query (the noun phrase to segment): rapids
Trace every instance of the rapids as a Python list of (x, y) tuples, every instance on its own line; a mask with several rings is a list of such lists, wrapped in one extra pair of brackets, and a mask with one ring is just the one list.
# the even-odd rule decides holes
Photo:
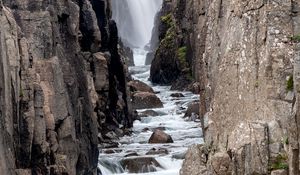
[[(121, 162), (130, 152), (138, 155), (129, 158), (144, 157), (152, 157), (159, 163), (160, 167), (156, 167), (153, 165), (142, 167), (137, 174), (148, 175), (178, 175), (183, 161), (184, 155), (190, 145), (203, 143), (202, 132), (200, 128), (200, 122), (190, 121), (186, 121), (183, 117), (189, 103), (195, 101), (199, 101), (199, 96), (188, 92), (170, 91), (170, 86), (161, 86), (152, 84), (148, 79), (150, 74), (150, 66), (144, 66), (147, 53), (145, 46), (149, 43), (154, 23), (155, 14), (161, 9), (162, 0), (112, 0), (113, 12), (113, 17), (116, 21), (118, 25), (120, 37), (130, 45), (134, 53), (134, 67), (129, 67), (129, 71), (134, 79), (142, 81), (151, 86), (164, 104), (163, 108), (152, 109), (160, 114), (161, 116), (141, 118), (141, 121), (135, 121), (132, 129), (133, 133), (131, 136), (126, 136), (116, 141), (119, 144), (117, 148), (104, 149), (100, 150), (99, 161), (98, 165), (103, 175), (117, 174), (122, 175), (130, 174), (127, 169), (121, 166)], [(158, 127), (163, 127), (166, 133), (173, 137), (174, 143), (162, 144), (147, 144), (153, 129)], [(153, 148), (159, 149), (168, 149), (168, 155), (144, 155)], [(185, 97), (170, 97), (174, 93), (182, 93)], [(138, 110), (139, 113), (146, 110)], [(148, 170), (155, 171), (146, 173)], [(147, 127), (148, 131), (143, 130)]]

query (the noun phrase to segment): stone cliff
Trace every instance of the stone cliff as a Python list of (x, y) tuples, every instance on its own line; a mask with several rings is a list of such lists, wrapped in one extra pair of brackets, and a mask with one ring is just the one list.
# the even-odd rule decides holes
[(132, 123), (131, 114), (131, 106), (126, 83), (127, 69), (118, 51), (118, 34), (115, 22), (111, 20), (111, 9), (109, 0), (55, 0), (51, 1), (35, 0), (0, 0), (0, 7), (0, 103), (0, 172), (5, 175), (48, 174), (97, 174), (98, 144), (109, 141), (105, 134), (110, 131), (118, 130), (131, 127)]
[[(241, 175), (260, 174), (283, 174), (298, 175), (299, 171), (299, 59), (299, 11), (300, 7), (298, 1), (279, 1), (249, 0), (243, 1), (237, 0), (231, 1), (215, 0), (211, 1), (205, 0), (173, 0), (165, 1), (164, 8), (171, 10), (161, 17), (161, 22), (167, 25), (166, 30), (160, 30), (161, 34), (160, 43), (151, 67), (151, 78), (153, 82), (166, 83), (177, 81), (185, 70), (177, 66), (188, 65), (188, 69), (199, 83), (200, 88), (200, 114), (203, 118), (202, 124), (206, 144), (190, 148), (180, 174), (214, 174), (218, 175), (231, 174)], [(185, 62), (179, 58), (185, 54)]]
[(197, 16), (186, 7), (185, 3), (189, 3), (187, 1), (164, 1), (162, 8), (156, 18), (155, 29), (154, 27), (153, 34), (158, 33), (152, 36), (151, 45), (151, 51), (147, 57), (147, 63), (151, 62), (151, 71), (150, 80), (154, 83), (172, 85), (172, 89), (177, 89), (179, 90), (188, 89), (198, 93), (198, 84), (193, 84), (198, 81), (198, 74), (197, 70), (198, 61), (195, 55), (195, 44), (199, 44), (195, 41), (195, 37), (194, 27)]

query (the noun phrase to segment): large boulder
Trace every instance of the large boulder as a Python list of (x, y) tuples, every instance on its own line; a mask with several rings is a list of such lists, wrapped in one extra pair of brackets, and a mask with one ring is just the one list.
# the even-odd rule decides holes
[(132, 100), (133, 108), (136, 109), (142, 109), (155, 108), (159, 108), (163, 107), (163, 105), (161, 101), (154, 93), (144, 92), (137, 92), (132, 96)]
[(194, 113), (194, 114), (199, 116), (200, 106), (199, 102), (193, 102), (189, 104), (188, 107), (188, 108), (184, 116), (185, 117), (191, 117), (193, 113)]
[(167, 134), (163, 131), (158, 129), (156, 129), (151, 136), (148, 142), (152, 144), (159, 143), (173, 143), (173, 140), (171, 136)]
[(154, 93), (154, 90), (149, 86), (145, 83), (138, 80), (132, 80), (134, 81), (130, 81), (128, 84), (129, 87), (131, 92), (135, 92), (138, 91), (143, 92), (147, 92)]
[(121, 162), (121, 166), (122, 164), (123, 168), (128, 170), (130, 174), (131, 173), (143, 173), (154, 172), (156, 171), (156, 167), (161, 167), (161, 165), (154, 159), (156, 158), (150, 157), (135, 157), (133, 158), (129, 158), (123, 159)]

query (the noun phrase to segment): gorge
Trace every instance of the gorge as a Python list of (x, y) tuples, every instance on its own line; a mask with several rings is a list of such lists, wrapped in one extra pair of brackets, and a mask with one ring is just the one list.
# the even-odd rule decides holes
[(299, 83), (300, 3), (295, 0), (234, 0), (230, 1), (218, 0), (0, 0), (0, 175), (107, 175), (111, 174), (208, 175), (299, 175), (299, 109)]

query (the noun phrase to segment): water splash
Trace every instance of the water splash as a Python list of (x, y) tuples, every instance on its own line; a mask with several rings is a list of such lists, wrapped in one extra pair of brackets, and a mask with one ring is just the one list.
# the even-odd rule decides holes
[(119, 34), (122, 39), (124, 43), (132, 48), (144, 48), (150, 41), (152, 33), (152, 30), (154, 26), (154, 22), (155, 16), (160, 9), (162, 4), (162, 0), (112, 0), (112, 4), (113, 14), (112, 18), (115, 20), (118, 26)]

